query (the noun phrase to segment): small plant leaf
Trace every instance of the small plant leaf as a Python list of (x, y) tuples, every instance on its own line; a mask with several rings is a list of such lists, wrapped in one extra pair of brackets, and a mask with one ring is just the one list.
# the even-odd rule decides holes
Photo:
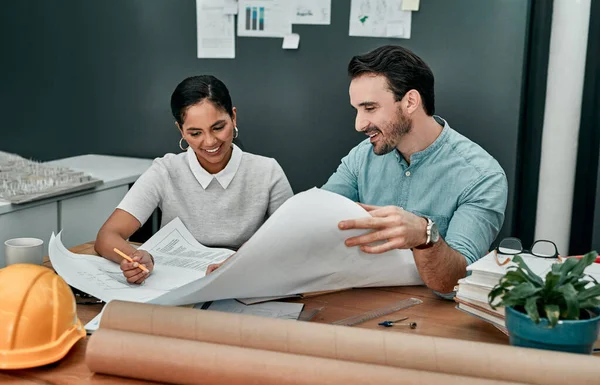
[(600, 299), (596, 297), (593, 297), (579, 302), (579, 305), (580, 309), (584, 309), (597, 307), (600, 306)]
[(577, 263), (573, 269), (572, 268), (571, 274), (578, 277), (582, 276), (583, 273), (586, 268), (593, 263), (597, 257), (597, 252), (593, 251), (586, 254), (579, 260), (578, 259)]
[(558, 321), (560, 314), (560, 309), (558, 305), (554, 304), (547, 304), (543, 307), (551, 327), (554, 327)]
[(572, 284), (566, 284), (558, 289), (563, 295), (566, 306), (566, 311), (561, 312), (563, 316), (563, 318), (572, 320), (579, 319), (580, 310), (579, 303), (577, 299), (577, 292)]
[(579, 280), (574, 283), (573, 284), (574, 288), (576, 289), (578, 293), (584, 290), (586, 286), (588, 286), (591, 282), (592, 281), (588, 281), (581, 279), (583, 280)]
[(583, 275), (591, 279), (595, 284), (599, 284), (597, 280), (592, 276), (588, 274)]
[(515, 298), (520, 299), (525, 299), (541, 291), (543, 289), (540, 287), (535, 287), (532, 283), (528, 282), (524, 282), (516, 286), (508, 292), (505, 296), (508, 295)]
[(506, 289), (502, 286), (498, 285), (492, 289), (488, 295), (488, 302), (492, 309), (496, 310), (496, 307), (501, 305), (502, 299), (501, 297), (499, 301), (496, 301), (497, 298), (502, 296), (504, 294), (505, 290)]
[(551, 272), (555, 274), (560, 275), (561, 267), (562, 267), (562, 263), (553, 263), (551, 267)]
[(538, 323), (540, 318), (537, 306), (537, 300), (540, 298), (536, 296), (532, 296), (532, 297), (527, 298), (525, 305), (525, 309), (529, 317), (536, 323)]
[(559, 281), (561, 277), (560, 272), (558, 274), (553, 271), (547, 273), (545, 280), (545, 289), (548, 290), (556, 286)]
[(512, 270), (514, 271), (508, 271), (502, 279), (500, 283), (511, 283), (514, 285), (529, 281), (531, 280), (521, 271), (517, 270)]
[(582, 301), (591, 298), (600, 296), (600, 285), (595, 285), (593, 286), (588, 288), (584, 290), (579, 292), (577, 296), (577, 300)]
[(562, 264), (560, 269), (563, 276), (567, 276), (570, 271), (576, 266), (579, 261), (575, 258), (567, 258)]
[(518, 255), (513, 258), (513, 260), (521, 269), (527, 273), (528, 278), (529, 278), (535, 283), (541, 286), (543, 285), (543, 281), (542, 278), (535, 274), (527, 265), (520, 255)]

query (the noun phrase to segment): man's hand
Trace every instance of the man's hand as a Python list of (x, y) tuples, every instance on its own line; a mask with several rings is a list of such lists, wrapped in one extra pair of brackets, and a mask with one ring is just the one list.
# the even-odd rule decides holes
[[(367, 205), (359, 203), (358, 204), (368, 211), (372, 217), (341, 221), (338, 226), (341, 230), (358, 229), (371, 229), (375, 231), (360, 236), (348, 238), (345, 242), (346, 246), (360, 246), (361, 250), (367, 253), (378, 254), (394, 249), (409, 249), (424, 244), (427, 239), (426, 231), (427, 225), (427, 220), (423, 218), (395, 206), (387, 206), (383, 207)], [(376, 245), (368, 245), (380, 241), (385, 241), (384, 243)]]
[[(124, 275), (129, 283), (141, 284), (149, 275), (153, 271), (154, 263), (151, 255), (147, 251), (143, 250), (137, 250), (129, 256), (135, 261), (132, 263), (125, 259), (121, 260), (120, 267)], [(144, 265), (148, 270), (148, 272), (143, 271), (138, 265)]]

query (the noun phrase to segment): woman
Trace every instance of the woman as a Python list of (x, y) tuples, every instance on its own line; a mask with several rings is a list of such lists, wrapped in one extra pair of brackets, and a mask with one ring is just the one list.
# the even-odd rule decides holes
[[(135, 183), (99, 231), (94, 248), (98, 254), (119, 264), (128, 282), (141, 284), (154, 269), (154, 259), (146, 250), (136, 250), (126, 240), (144, 224), (158, 206), (162, 211), (162, 220), (164, 225), (178, 216), (199, 242), (207, 246), (228, 248), (236, 250), (253, 235), (270, 215), (294, 194), (284, 172), (276, 160), (244, 152), (232, 142), (238, 136), (236, 108), (232, 104), (228, 90), (222, 82), (213, 76), (204, 75), (187, 78), (178, 85), (171, 97), (171, 109), (181, 136), (179, 143), (182, 153), (166, 155), (153, 161), (152, 165)], [(129, 262), (114, 252), (114, 247), (131, 256), (134, 262)], [(144, 265), (148, 272), (139, 269), (138, 264)]]

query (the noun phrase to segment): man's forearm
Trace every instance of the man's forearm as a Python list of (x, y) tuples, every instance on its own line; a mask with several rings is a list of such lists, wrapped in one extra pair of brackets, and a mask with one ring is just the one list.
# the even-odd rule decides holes
[(418, 270), (421, 277), (427, 286), (433, 290), (443, 293), (451, 292), (459, 279), (465, 277), (467, 264), (464, 256), (452, 248), (441, 238), (435, 245), (427, 249), (413, 249), (414, 258)]

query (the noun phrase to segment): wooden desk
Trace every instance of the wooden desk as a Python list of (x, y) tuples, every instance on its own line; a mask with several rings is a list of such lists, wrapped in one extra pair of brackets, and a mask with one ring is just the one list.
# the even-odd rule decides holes
[[(405, 287), (356, 289), (290, 301), (304, 303), (307, 310), (323, 307), (321, 311), (313, 318), (312, 322), (329, 323), (375, 309), (406, 298), (413, 297), (421, 299), (423, 303), (391, 315), (357, 325), (352, 327), (359, 328), (379, 329), (391, 333), (409, 333), (501, 344), (508, 344), (508, 337), (490, 324), (455, 309), (455, 302), (438, 298), (428, 287)], [(89, 371), (84, 361), (87, 338), (78, 342), (64, 359), (54, 364), (34, 369), (14, 371), (0, 371), (0, 382), (7, 383), (74, 385), (85, 384), (141, 384), (145, 382), (123, 379), (115, 377), (94, 374)], [(88, 322), (100, 312), (102, 304), (78, 305), (78, 316), (84, 324)], [(417, 328), (413, 329), (403, 326), (384, 328), (376, 325), (383, 320), (399, 318), (398, 315), (410, 317), (407, 321), (417, 322)], [(93, 243), (87, 243), (70, 249), (75, 253), (94, 254)], [(46, 260), (46, 266), (51, 267), (50, 263)]]

